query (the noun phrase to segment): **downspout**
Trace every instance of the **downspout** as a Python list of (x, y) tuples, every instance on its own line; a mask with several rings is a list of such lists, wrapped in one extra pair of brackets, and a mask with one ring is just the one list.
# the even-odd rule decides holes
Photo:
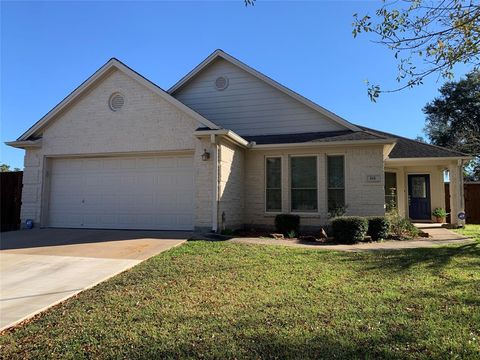
[(219, 158), (218, 153), (218, 146), (215, 134), (211, 134), (210, 138), (212, 146), (213, 167), (212, 172), (213, 183), (212, 184), (213, 188), (212, 197), (212, 232), (216, 233), (218, 230), (218, 201), (219, 197), (218, 184), (219, 177), (218, 171), (219, 173), (218, 158)]

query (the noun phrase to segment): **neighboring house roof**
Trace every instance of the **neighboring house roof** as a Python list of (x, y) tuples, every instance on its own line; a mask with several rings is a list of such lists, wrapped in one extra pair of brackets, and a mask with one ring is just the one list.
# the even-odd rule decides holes
[(219, 127), (173, 97), (164, 90), (129, 67), (117, 59), (112, 58), (66, 97), (56, 106), (23, 134), (19, 137), (17, 141), (22, 141), (27, 140), (43, 128), (59, 113), (71, 104), (77, 98), (88, 90), (113, 69), (120, 71), (141, 83), (162, 98), (186, 113), (202, 124), (213, 129), (218, 129)]
[(168, 90), (168, 94), (173, 94), (180, 89), (205, 68), (218, 58), (221, 58), (229, 62), (268, 84), (298, 101), (303, 104), (313, 109), (335, 122), (353, 131), (359, 131), (360, 129), (355, 125), (326, 109), (297, 93), (288, 88), (256, 70), (221, 50), (217, 49), (203, 61)]
[(429, 158), (436, 157), (434, 158), (453, 157), (470, 157), (467, 154), (453, 150), (415, 140), (410, 139), (393, 134), (372, 129), (363, 126), (357, 125), (358, 127), (367, 132), (375, 135), (395, 138), (397, 141), (395, 146), (389, 155), (389, 159), (410, 158)]

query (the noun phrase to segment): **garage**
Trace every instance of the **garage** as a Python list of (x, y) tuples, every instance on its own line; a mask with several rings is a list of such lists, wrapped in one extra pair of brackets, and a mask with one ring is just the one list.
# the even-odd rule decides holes
[(126, 156), (124, 157), (106, 157), (50, 159), (50, 170), (46, 177), (50, 179), (47, 224), (51, 227), (79, 228), (128, 229), (182, 230), (193, 230), (194, 191), (193, 162), (192, 156)]

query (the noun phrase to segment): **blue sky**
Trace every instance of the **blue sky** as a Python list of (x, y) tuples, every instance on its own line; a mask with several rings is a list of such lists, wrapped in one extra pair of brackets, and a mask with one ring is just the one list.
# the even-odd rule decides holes
[[(258, 0), (255, 7), (244, 8), (243, 0), (205, 2), (7, 2), (1, 2), (1, 136), (0, 161), (15, 167), (23, 167), (23, 151), (5, 146), (3, 142), (17, 138), (111, 57), (116, 57), (166, 90), (216, 49), (220, 48), (267, 75), (352, 122), (410, 137), (420, 136), (424, 123), (423, 106), (438, 94), (437, 89), (443, 82), (431, 77), (422, 87), (382, 96), (376, 104), (368, 99), (364, 79), (390, 88), (395, 86), (396, 66), (392, 53), (363, 36), (352, 39), (352, 13), (373, 13), (380, 3), (371, 1), (270, 2)], [(457, 76), (463, 75), (466, 69), (459, 69)]]

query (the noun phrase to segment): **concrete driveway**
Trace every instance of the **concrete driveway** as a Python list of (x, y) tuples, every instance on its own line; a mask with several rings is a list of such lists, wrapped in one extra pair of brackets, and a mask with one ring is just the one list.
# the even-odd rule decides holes
[(156, 231), (103, 230), (69, 229), (36, 229), (2, 233), (0, 244), (0, 330), (10, 327), (70, 297), (142, 262), (152, 256), (181, 244), (192, 235), (188, 232)]

